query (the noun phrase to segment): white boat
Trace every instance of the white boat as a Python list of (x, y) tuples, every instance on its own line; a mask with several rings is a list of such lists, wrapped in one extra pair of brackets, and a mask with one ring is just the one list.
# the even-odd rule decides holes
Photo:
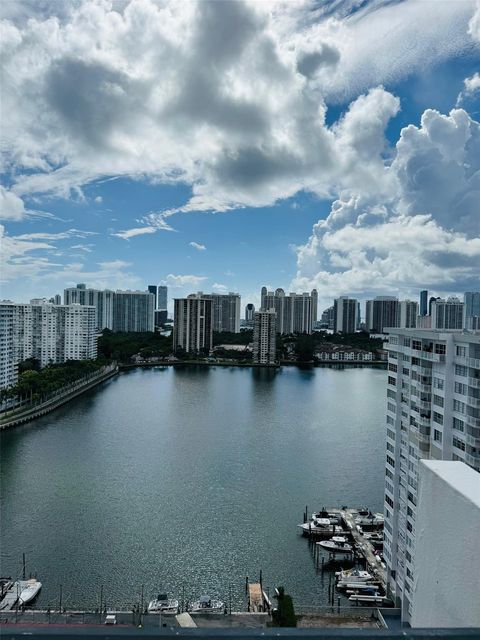
[(341, 525), (341, 516), (336, 513), (332, 513), (325, 510), (320, 511), (312, 513), (311, 520), (318, 519), (329, 519), (331, 524)]
[(30, 579), (22, 583), (22, 590), (20, 591), (18, 600), (20, 606), (24, 605), (33, 600), (37, 596), (43, 584), (35, 579)]
[(349, 584), (353, 583), (362, 582), (367, 582), (373, 580), (373, 575), (363, 570), (352, 569), (346, 571), (342, 570), (335, 573), (338, 582), (344, 582)]
[(338, 553), (352, 553), (353, 549), (352, 545), (348, 543), (347, 538), (340, 536), (333, 536), (330, 540), (322, 541), (316, 543), (321, 547), (331, 552)]
[(217, 599), (213, 599), (208, 596), (201, 596), (198, 601), (191, 603), (188, 608), (188, 613), (205, 613), (203, 614), (212, 613), (224, 613), (225, 608), (225, 604), (221, 601)]
[(173, 599), (169, 599), (167, 595), (163, 593), (158, 595), (157, 597), (149, 602), (148, 609), (149, 613), (160, 613), (164, 615), (176, 615), (179, 611), (179, 604), (178, 600)]
[(341, 526), (334, 523), (328, 518), (314, 518), (307, 522), (297, 525), (302, 529), (304, 533), (333, 533), (342, 531)]
[(349, 596), (349, 601), (359, 604), (365, 603), (366, 604), (374, 604), (383, 605), (387, 602), (390, 602), (390, 598), (385, 596), (375, 595), (364, 595), (358, 594)]
[(383, 514), (379, 513), (371, 513), (368, 515), (360, 515), (355, 518), (355, 525), (363, 527), (367, 526), (374, 527), (380, 527), (384, 525), (384, 518)]

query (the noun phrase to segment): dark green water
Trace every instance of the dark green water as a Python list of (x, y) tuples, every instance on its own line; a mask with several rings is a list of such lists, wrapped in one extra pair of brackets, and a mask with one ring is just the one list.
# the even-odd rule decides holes
[(148, 598), (162, 585), (179, 598), (183, 586), (188, 599), (204, 592), (227, 599), (231, 587), (235, 606), (242, 602), (245, 575), (256, 579), (261, 568), (267, 586), (284, 585), (302, 604), (325, 604), (329, 576), (316, 574), (308, 546), (296, 528), (306, 504), (310, 511), (326, 506), (366, 506), (382, 511), (384, 441), (385, 371), (366, 368), (338, 370), (285, 368), (279, 372), (234, 368), (184, 368), (136, 370), (119, 376), (50, 415), (2, 434), (1, 470), (2, 508), (1, 538), (3, 574), (18, 575), (21, 570), (21, 553), (27, 553), (27, 571), (36, 572), (44, 585), (37, 605), (56, 604), (61, 583), (66, 607), (97, 606), (101, 584), (109, 606), (128, 606), (139, 600), (142, 583)]

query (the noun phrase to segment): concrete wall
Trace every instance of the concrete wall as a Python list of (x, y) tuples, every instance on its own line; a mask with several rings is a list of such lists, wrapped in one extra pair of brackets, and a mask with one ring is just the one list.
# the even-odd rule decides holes
[(414, 582), (411, 623), (412, 627), (436, 628), (467, 627), (480, 627), (480, 474), (461, 462), (422, 460), (419, 466), (419, 485), (416, 526), (416, 542), (414, 558)]

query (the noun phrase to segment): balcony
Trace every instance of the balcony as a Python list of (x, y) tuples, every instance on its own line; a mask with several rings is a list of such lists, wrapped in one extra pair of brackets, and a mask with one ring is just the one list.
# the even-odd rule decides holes
[(480, 450), (480, 437), (474, 437), (470, 435), (466, 434), (466, 443), (471, 446)]
[[(421, 352), (420, 358), (428, 360), (432, 362), (443, 363), (445, 362), (445, 355), (443, 354), (439, 354), (431, 352)], [(418, 356), (418, 352), (416, 352), (417, 354)]]
[(470, 426), (478, 428), (480, 427), (480, 419), (472, 416), (467, 415), (465, 418), (466, 423)]
[(470, 377), (468, 379), (468, 385), (471, 387), (476, 388), (480, 388), (480, 378)]
[(479, 407), (480, 409), (480, 398), (476, 398), (471, 396), (468, 396), (467, 399), (467, 404), (473, 407)]

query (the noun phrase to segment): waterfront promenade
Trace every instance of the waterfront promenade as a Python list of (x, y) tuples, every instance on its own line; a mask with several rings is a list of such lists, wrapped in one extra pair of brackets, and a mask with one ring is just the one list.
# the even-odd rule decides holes
[(5, 429), (23, 424), (42, 416), (52, 411), (99, 384), (112, 377), (118, 373), (118, 367), (115, 363), (105, 367), (98, 373), (88, 376), (88, 378), (68, 387), (47, 400), (39, 404), (25, 408), (18, 408), (8, 412), (3, 413), (0, 418), (0, 429)]

